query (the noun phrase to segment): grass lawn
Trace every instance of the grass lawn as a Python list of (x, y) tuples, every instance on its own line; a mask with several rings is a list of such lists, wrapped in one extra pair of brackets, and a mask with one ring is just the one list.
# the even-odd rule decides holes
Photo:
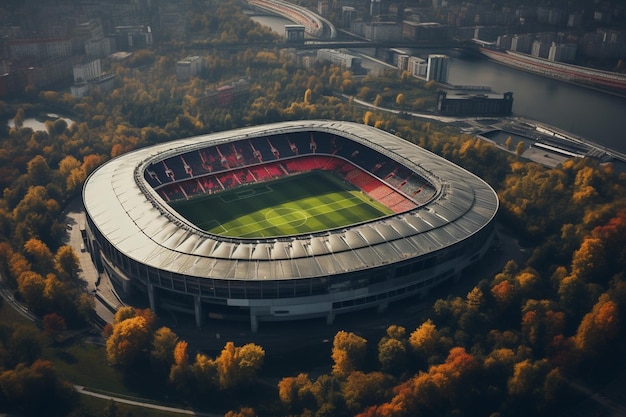
[(351, 184), (326, 171), (314, 171), (256, 184), (247, 185), (186, 201), (170, 203), (181, 215), (200, 228), (214, 234), (231, 237), (254, 238), (263, 238), (316, 232), (371, 220), (392, 214), (391, 210), (371, 198)]
[(136, 394), (129, 391), (125, 387), (123, 374), (107, 363), (105, 347), (89, 343), (81, 342), (76, 343), (66, 344), (60, 347), (52, 345), (47, 347), (44, 353), (44, 358), (52, 361), (59, 374), (65, 379), (75, 384), (107, 391), (128, 395)]

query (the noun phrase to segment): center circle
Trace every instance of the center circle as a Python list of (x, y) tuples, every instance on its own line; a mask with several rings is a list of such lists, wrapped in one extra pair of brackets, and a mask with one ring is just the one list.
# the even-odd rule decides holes
[(304, 225), (308, 218), (307, 214), (303, 210), (299, 209), (289, 208), (275, 208), (273, 209), (269, 209), (265, 215), (266, 221), (274, 226), (280, 226), (288, 224), (294, 227), (298, 227)]

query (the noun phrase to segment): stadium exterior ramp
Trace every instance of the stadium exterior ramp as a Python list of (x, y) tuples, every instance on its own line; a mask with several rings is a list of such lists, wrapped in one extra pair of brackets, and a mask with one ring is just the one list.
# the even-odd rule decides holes
[[(138, 291), (147, 294), (151, 309), (157, 311), (162, 308), (194, 314), (197, 326), (201, 327), (206, 319), (248, 319), (254, 332), (259, 322), (324, 317), (331, 324), (337, 314), (372, 308), (384, 311), (389, 302), (426, 293), (432, 287), (460, 277), (463, 270), (480, 260), (488, 251), (495, 232), (495, 218), (499, 205), (496, 193), (486, 182), (443, 158), (393, 135), (369, 126), (346, 122), (313, 120), (276, 123), (176, 140), (127, 153), (100, 166), (86, 180), (83, 191), (87, 230), (87, 244), (99, 269), (106, 271), (125, 296)], [(146, 179), (149, 167), (203, 149), (220, 146), (224, 147), (260, 138), (271, 138), (275, 143), (291, 135), (331, 137), (347, 145), (364, 146), (410, 170), (431, 186), (433, 194), (410, 210), (371, 221), (317, 233), (262, 239), (227, 238), (202, 231), (178, 214)]]

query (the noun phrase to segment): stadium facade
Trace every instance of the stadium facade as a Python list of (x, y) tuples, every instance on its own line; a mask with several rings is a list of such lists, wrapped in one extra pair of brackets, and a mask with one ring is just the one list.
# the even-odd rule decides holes
[[(104, 164), (88, 177), (82, 193), (86, 216), (86, 243), (98, 268), (107, 272), (124, 296), (137, 292), (146, 293), (151, 308), (181, 311), (195, 315), (196, 324), (201, 327), (206, 319), (249, 319), (253, 331), (257, 331), (259, 322), (323, 317), (332, 324), (335, 315), (374, 307), (383, 312), (390, 302), (426, 293), (430, 288), (460, 277), (463, 271), (487, 254), (495, 232), (495, 217), (500, 203), (495, 192), (484, 180), (442, 158), (389, 133), (368, 126), (347, 122), (315, 120), (276, 123), (176, 140), (127, 153)], [(199, 229), (176, 212), (168, 202), (210, 193), (312, 169), (324, 169), (335, 169), (376, 199), (383, 200), (395, 213), (379, 219), (312, 234), (249, 239), (220, 236)]]

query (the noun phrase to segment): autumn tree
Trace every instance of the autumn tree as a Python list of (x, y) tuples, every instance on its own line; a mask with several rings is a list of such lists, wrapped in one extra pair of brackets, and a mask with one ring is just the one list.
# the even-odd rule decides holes
[(257, 417), (257, 414), (252, 407), (241, 407), (237, 411), (231, 410), (227, 412), (224, 416), (225, 417)]
[(381, 372), (376, 372), (364, 373), (360, 371), (354, 371), (347, 377), (343, 387), (343, 394), (348, 410), (353, 413), (357, 413), (367, 407), (387, 401), (391, 398), (394, 378)]
[(150, 329), (146, 320), (143, 316), (135, 316), (123, 320), (114, 324), (112, 333), (106, 342), (106, 349), (107, 359), (111, 364), (120, 366), (123, 368), (128, 368), (132, 366), (143, 350), (147, 348), (150, 338)]
[(576, 347), (592, 359), (599, 359), (599, 355), (610, 350), (614, 343), (620, 332), (619, 308), (617, 303), (610, 299), (609, 294), (603, 294), (594, 306), (591, 312), (584, 316), (577, 330), (575, 337)]
[(55, 313), (51, 313), (44, 316), (42, 320), (43, 329), (45, 333), (49, 336), (54, 339), (60, 334), (64, 332), (67, 328), (65, 321), (62, 317)]
[(306, 409), (311, 410), (315, 410), (317, 406), (316, 398), (313, 389), (313, 382), (309, 379), (308, 374), (301, 373), (294, 377), (285, 377), (280, 380), (278, 384), (278, 393), (280, 400), (284, 406), (286, 406), (290, 412), (300, 414)]
[(396, 97), (396, 105), (402, 109), (404, 108), (405, 100), (405, 95), (402, 93), (398, 93)]
[(438, 361), (452, 347), (452, 340), (442, 335), (432, 320), (428, 319), (419, 326), (416, 330), (411, 333), (408, 341), (411, 351), (415, 354), (425, 363), (432, 364)]
[(40, 356), (43, 349), (41, 335), (35, 328), (27, 325), (15, 325), (10, 331), (10, 336), (5, 344), (6, 352), (3, 361), (9, 369), (21, 363), (30, 364), (37, 360)]
[(333, 345), (331, 356), (334, 362), (332, 371), (334, 375), (345, 378), (352, 372), (358, 369), (362, 366), (366, 356), (367, 346), (367, 341), (363, 338), (353, 333), (344, 331), (340, 331), (334, 336)]
[(193, 372), (189, 362), (188, 351), (187, 353), (188, 343), (184, 341), (178, 341), (173, 352), (173, 363), (170, 370), (169, 377), (170, 383), (175, 387), (178, 392), (189, 395), (193, 384)]
[(41, 312), (45, 310), (46, 306), (46, 298), (45, 294), (46, 282), (43, 276), (35, 272), (30, 271), (26, 271), (21, 273), (17, 280), (18, 290), (28, 306), (36, 312)]
[(78, 273), (80, 266), (78, 257), (72, 247), (65, 245), (59, 248), (55, 254), (54, 261), (55, 269), (59, 278), (63, 280), (76, 280), (78, 277)]
[(406, 331), (404, 327), (395, 325), (387, 327), (387, 335), (380, 340), (378, 346), (378, 358), (383, 370), (387, 372), (396, 373), (400, 372), (405, 369), (407, 358), (407, 346), (408, 342), (406, 336)]
[(198, 392), (203, 393), (207, 393), (219, 388), (219, 382), (218, 365), (216, 361), (208, 356), (200, 353), (198, 353), (195, 358), (192, 368), (195, 380), (195, 387)]
[(519, 141), (516, 146), (515, 154), (519, 157), (524, 153), (525, 149), (525, 144), (523, 141)]
[(150, 357), (152, 361), (154, 370), (158, 373), (162, 373), (170, 368), (174, 362), (174, 350), (179, 340), (177, 335), (168, 327), (161, 327), (155, 331), (152, 340), (152, 348), (150, 351)]
[(16, 368), (3, 371), (0, 375), (0, 389), (6, 402), (10, 408), (18, 410), (25, 415), (32, 416), (56, 416), (66, 415), (77, 404), (77, 393), (69, 383), (60, 380), (51, 362), (38, 360), (30, 364), (21, 363)]
[(259, 346), (251, 343), (240, 347), (235, 346), (233, 342), (227, 342), (220, 355), (216, 360), (218, 368), (220, 388), (227, 389), (239, 388), (250, 384), (255, 381), (258, 372), (263, 365), (265, 354), (264, 350)]
[(41, 274), (45, 274), (52, 271), (54, 264), (54, 258), (51, 251), (45, 243), (40, 240), (35, 238), (32, 238), (25, 242), (24, 247), (25, 252), (31, 263), (33, 269)]

